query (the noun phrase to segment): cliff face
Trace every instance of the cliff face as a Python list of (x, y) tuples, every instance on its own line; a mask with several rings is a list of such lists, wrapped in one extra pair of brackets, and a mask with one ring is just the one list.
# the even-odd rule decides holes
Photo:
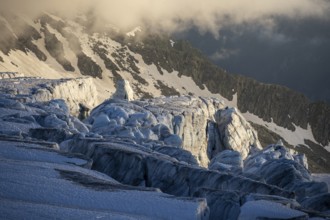
[(325, 145), (329, 145), (330, 135), (330, 108), (329, 104), (322, 102), (319, 102), (315, 103), (311, 103), (309, 106), (309, 121), (313, 129), (312, 130), (314, 135), (321, 144)]

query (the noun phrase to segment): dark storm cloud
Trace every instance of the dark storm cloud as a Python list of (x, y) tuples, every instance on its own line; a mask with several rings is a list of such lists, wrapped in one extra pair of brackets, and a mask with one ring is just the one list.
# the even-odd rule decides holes
[[(222, 34), (218, 40), (208, 36), (206, 41), (196, 33), (188, 37), (195, 45), (203, 50), (220, 66), (225, 68), (230, 72), (246, 75), (267, 83), (274, 83), (284, 85), (304, 93), (305, 95), (314, 100), (325, 100), (330, 101), (330, 64), (329, 60), (330, 56), (330, 27), (328, 18), (322, 18), (308, 17), (299, 19), (291, 18), (277, 17), (272, 19), (275, 25), (271, 28), (265, 28), (255, 24), (250, 24), (243, 26), (228, 26), (222, 29)], [(203, 41), (210, 45), (202, 45)]]

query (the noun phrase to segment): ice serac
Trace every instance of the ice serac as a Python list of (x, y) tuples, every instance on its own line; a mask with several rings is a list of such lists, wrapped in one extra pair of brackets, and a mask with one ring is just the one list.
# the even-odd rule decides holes
[(92, 126), (92, 131), (103, 135), (107, 135), (131, 138), (135, 139), (139, 143), (149, 143), (149, 145), (155, 145), (155, 140), (159, 144), (177, 147), (181, 147), (193, 154), (200, 165), (207, 167), (209, 161), (208, 148), (208, 142), (207, 127), (209, 121), (214, 121), (214, 115), (217, 110), (224, 107), (222, 102), (216, 99), (206, 99), (197, 97), (185, 96), (179, 97), (163, 97), (146, 100), (141, 100), (129, 102), (123, 100), (113, 99), (105, 102), (92, 111), (88, 121)]
[(97, 92), (94, 82), (92, 78), (88, 77), (72, 78), (54, 80), (48, 79), (25, 77), (27, 78), (21, 78), (5, 79), (0, 81), (0, 89), (2, 93), (9, 93), (9, 94), (25, 96), (28, 99), (41, 102), (44, 101), (49, 101), (55, 99), (62, 99), (68, 104), (70, 112), (73, 115), (78, 116), (81, 110), (82, 106), (87, 106), (90, 108), (95, 107), (98, 101)]
[(209, 167), (210, 170), (215, 170), (233, 172), (238, 172), (242, 170), (243, 166), (243, 162), (241, 154), (239, 152), (230, 150), (224, 150), (216, 155), (210, 162)]
[(103, 103), (94, 110), (88, 120), (92, 126), (93, 132), (97, 132), (103, 135), (108, 135), (126, 137), (138, 139), (139, 144), (154, 140), (160, 141), (165, 145), (180, 147), (192, 153), (201, 166), (207, 167), (210, 160), (223, 150), (234, 150), (238, 152), (242, 155), (242, 159), (245, 159), (252, 149), (261, 149), (257, 134), (247, 121), (244, 119), (237, 109), (226, 109), (223, 103), (217, 99), (188, 96), (183, 96), (179, 97), (163, 97), (146, 100), (139, 100), (131, 102), (113, 99)]
[[(32, 86), (31, 95), (12, 92), (0, 95), (0, 168), (3, 172), (0, 178), (0, 218), (21, 219), (28, 213), (35, 219), (53, 216), (60, 218), (82, 217), (95, 218), (100, 215), (112, 219), (204, 219), (233, 219), (249, 217), (255, 217), (251, 211), (257, 211), (257, 218), (287, 218), (296, 219), (317, 216), (326, 217), (329, 209), (326, 184), (312, 182), (304, 157), (287, 150), (279, 143), (262, 150), (249, 151), (248, 157), (243, 161), (240, 151), (222, 150), (212, 156), (210, 168), (216, 165), (214, 170), (197, 166), (198, 156), (203, 153), (207, 158), (208, 143), (221, 143), (221, 134), (214, 116), (218, 109), (227, 110), (219, 100), (185, 96), (129, 101), (121, 99), (109, 99), (94, 109), (89, 117), (83, 123), (71, 115), (65, 101), (60, 99), (42, 102), (37, 102), (34, 96), (35, 86)], [(184, 129), (191, 129), (190, 140), (200, 133), (206, 139), (197, 143), (206, 145), (195, 151), (199, 154), (194, 155), (188, 150), (183, 149), (185, 134)], [(274, 213), (270, 206), (278, 208), (279, 213)], [(207, 141), (211, 137), (219, 137), (219, 140)], [(218, 135), (209, 135), (212, 128)], [(21, 208), (16, 212), (9, 212), (16, 207)], [(223, 114), (230, 119), (231, 114)], [(215, 126), (210, 128), (211, 121)], [(31, 81), (22, 79), (26, 83)], [(197, 131), (194, 126), (199, 126)]]
[(328, 192), (327, 184), (323, 182), (317, 182), (313, 181), (310, 173), (306, 167), (306, 163), (302, 158), (303, 156), (291, 151), (280, 145), (275, 144), (267, 147), (263, 150), (259, 152), (252, 155), (245, 160), (244, 165), (244, 172), (248, 173), (252, 173), (255, 175), (262, 176), (268, 184), (275, 185), (287, 190), (295, 192), (298, 201), (310, 196), (323, 194)]
[(116, 84), (116, 91), (113, 95), (112, 98), (123, 99), (130, 101), (134, 100), (134, 94), (133, 90), (130, 85), (129, 81), (125, 80), (118, 80)]
[[(17, 95), (1, 94), (0, 99), (0, 168), (1, 172), (0, 183), (0, 219), (23, 219), (27, 217), (34, 219), (52, 218), (65, 219), (96, 219), (100, 217), (110, 219), (173, 219), (173, 215), (179, 219), (208, 219), (209, 211), (205, 198), (181, 198), (162, 193), (158, 189), (123, 185), (110, 177), (90, 169), (93, 165), (93, 161), (85, 155), (66, 152), (60, 149), (58, 144), (66, 142), (76, 136), (99, 140), (104, 139), (99, 135), (90, 133), (88, 128), (81, 122), (69, 114), (69, 109), (63, 100), (52, 100), (48, 102), (37, 102), (31, 97)], [(25, 98), (25, 102), (20, 101)]]
[(256, 132), (248, 122), (244, 118), (239, 111), (235, 108), (227, 108), (225, 109), (221, 109), (216, 112), (215, 117), (216, 122), (217, 126), (220, 136), (220, 143), (223, 145), (222, 148), (225, 149), (237, 151), (241, 153), (243, 160), (247, 157), (251, 150), (258, 149), (262, 149)]
[(278, 195), (291, 198), (295, 195), (292, 193), (270, 185), (226, 172), (222, 173), (187, 164), (170, 157), (151, 150), (143, 146), (123, 140), (117, 139), (96, 139), (75, 137), (67, 144), (69, 152), (81, 153), (93, 159), (94, 163), (92, 168), (108, 175), (120, 182), (126, 184), (136, 186), (153, 187), (161, 189), (163, 192), (178, 196), (191, 197), (196, 192), (203, 188), (230, 191), (237, 191), (243, 193), (256, 193)]

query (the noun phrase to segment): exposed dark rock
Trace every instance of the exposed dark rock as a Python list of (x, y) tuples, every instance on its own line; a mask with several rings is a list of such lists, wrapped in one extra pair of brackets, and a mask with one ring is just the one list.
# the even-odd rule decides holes
[(312, 132), (316, 140), (322, 144), (323, 145), (328, 145), (330, 142), (330, 105), (326, 103), (322, 102), (317, 102), (309, 105), (309, 114), (308, 116), (310, 124), (312, 128)]
[[(120, 68), (120, 69), (131, 73), (132, 75), (139, 74), (140, 72), (139, 68), (136, 65), (137, 62), (138, 64), (138, 60), (137, 60), (128, 52), (126, 47), (121, 47), (123, 48), (118, 49), (110, 55), (113, 57)], [(106, 45), (102, 45), (102, 43), (98, 42), (101, 46), (105, 46)]]
[(30, 26), (26, 26), (26, 27), (23, 32), (23, 34), (19, 35), (18, 39), (18, 43), (19, 47), (23, 52), (27, 52), (27, 49), (33, 52), (37, 57), (40, 61), (45, 61), (47, 60), (47, 56), (33, 43), (32, 42), (33, 40), (37, 40), (41, 38), (41, 35), (34, 28)]
[(102, 70), (100, 66), (88, 56), (82, 53), (82, 54), (77, 55), (78, 59), (78, 67), (82, 75), (88, 75), (94, 77), (102, 78)]
[(6, 56), (12, 50), (20, 50), (26, 53), (31, 50), (37, 57), (40, 61), (44, 61), (47, 59), (46, 55), (32, 42), (35, 40), (41, 39), (40, 33), (33, 27), (29, 25), (23, 20), (17, 16), (9, 13), (4, 14), (6, 20), (11, 26), (14, 33), (9, 30), (3, 21), (0, 22), (0, 28), (2, 32), (0, 39), (0, 49)]
[(265, 147), (270, 145), (271, 144), (276, 143), (280, 140), (282, 140), (284, 145), (285, 146), (291, 148), (295, 147), (289, 144), (279, 135), (268, 129), (265, 126), (259, 125), (250, 121), (249, 122), (252, 126), (258, 133), (258, 138), (261, 144), (261, 146)]
[(295, 130), (293, 123), (307, 129), (308, 119), (308, 110), (309, 100), (301, 94), (282, 86), (275, 85), (263, 84), (251, 79), (246, 79), (243, 77), (237, 77), (238, 84), (236, 90), (238, 93), (238, 108), (243, 112), (249, 112), (259, 116), (264, 120), (270, 122), (272, 117), (275, 123), (291, 130)]
[(116, 82), (119, 80), (123, 80), (122, 76), (120, 74), (119, 75), (117, 71), (121, 71), (120, 70), (114, 62), (110, 59), (107, 56), (108, 53), (107, 50), (101, 47), (100, 46), (99, 44), (95, 43), (93, 47), (93, 51), (98, 55), (99, 55), (102, 60), (103, 60), (106, 67), (106, 68), (112, 72), (114, 78), (114, 82)]
[(102, 78), (102, 70), (100, 66), (94, 61), (84, 53), (81, 47), (79, 39), (73, 34), (68, 32), (64, 29), (66, 24), (62, 21), (58, 21), (45, 14), (39, 18), (40, 22), (45, 29), (46, 25), (47, 24), (48, 24), (55, 29), (64, 37), (65, 37), (69, 44), (70, 49), (76, 54), (78, 61), (77, 65), (82, 75), (86, 75), (94, 77)]
[(161, 91), (162, 95), (167, 96), (179, 96), (180, 94), (175, 88), (171, 87), (168, 86), (163, 83), (162, 81), (158, 80), (157, 81), (157, 85), (155, 85), (155, 88), (159, 89)]
[(305, 140), (306, 147), (305, 145), (298, 145), (300, 146), (294, 149), (298, 151), (298, 152), (303, 153), (307, 156), (310, 170), (315, 173), (329, 173), (330, 171), (330, 152), (329, 152), (323, 147), (309, 140)]
[(43, 32), (45, 36), (45, 46), (47, 50), (53, 58), (55, 58), (57, 62), (63, 66), (64, 70), (72, 72), (76, 70), (74, 68), (69, 61), (65, 58), (63, 45), (61, 41), (58, 40), (55, 34), (50, 33), (48, 29), (47, 28), (43, 28)]

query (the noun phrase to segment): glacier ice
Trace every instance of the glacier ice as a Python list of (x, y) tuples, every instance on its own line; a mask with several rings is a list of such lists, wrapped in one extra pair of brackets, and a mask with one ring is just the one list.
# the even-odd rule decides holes
[[(236, 109), (228, 108), (221, 102), (215, 99), (189, 96), (164, 97), (141, 100), (110, 99), (93, 109), (90, 114), (83, 122), (72, 115), (71, 103), (80, 103), (82, 97), (72, 97), (69, 103), (67, 99), (37, 100), (32, 92), (41, 87), (27, 79), (25, 83), (21, 82), (17, 83), (16, 92), (10, 93), (5, 92), (13, 85), (2, 87), (0, 99), (0, 167), (3, 172), (0, 178), (0, 218), (21, 218), (28, 213), (33, 218), (57, 216), (80, 217), (98, 217), (121, 219), (211, 219), (286, 218), (329, 217), (329, 195), (326, 183), (312, 181), (306, 158), (285, 148), (281, 142), (261, 149), (256, 132)], [(21, 207), (18, 212), (10, 212), (14, 207)], [(47, 81), (46, 85), (59, 85), (55, 82)]]

